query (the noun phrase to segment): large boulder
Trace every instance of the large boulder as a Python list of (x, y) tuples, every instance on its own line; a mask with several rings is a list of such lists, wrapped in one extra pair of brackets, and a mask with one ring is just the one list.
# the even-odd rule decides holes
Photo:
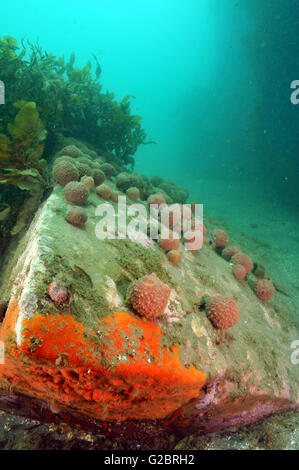
[[(269, 303), (260, 302), (246, 281), (239, 282), (233, 276), (230, 264), (207, 244), (196, 254), (189, 252), (181, 245), (181, 261), (176, 265), (171, 264), (157, 243), (147, 240), (136, 242), (128, 240), (100, 240), (96, 235), (96, 208), (100, 200), (96, 193), (91, 193), (84, 209), (88, 218), (84, 228), (67, 223), (65, 215), (71, 205), (64, 199), (63, 188), (57, 187), (40, 208), (23, 239), (9, 251), (1, 275), (0, 299), (10, 300), (0, 331), (0, 339), (5, 345), (4, 364), (0, 365), (0, 407), (8, 410), (12, 403), (19, 414), (50, 421), (59, 420), (77, 423), (86, 428), (117, 435), (145, 436), (173, 432), (183, 435), (249, 423), (277, 412), (297, 408), (299, 397), (297, 367), (291, 360), (291, 343), (299, 337), (289, 318), (287, 308), (280, 293), (276, 293)], [(135, 280), (153, 274), (171, 289), (166, 313), (152, 322), (133, 311), (127, 299), (127, 289)], [(230, 296), (238, 305), (241, 319), (221, 337), (207, 316), (201, 300), (204, 296)], [(63, 297), (49, 296), (52, 285), (68, 293)]]

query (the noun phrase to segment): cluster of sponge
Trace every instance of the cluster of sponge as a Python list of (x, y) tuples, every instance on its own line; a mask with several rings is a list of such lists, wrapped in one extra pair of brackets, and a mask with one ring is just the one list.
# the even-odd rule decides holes
[[(264, 279), (265, 271), (263, 266), (258, 264), (254, 264), (251, 258), (241, 250), (238, 246), (228, 245), (221, 251), (221, 256), (225, 259), (233, 264), (232, 270), (234, 277), (238, 280), (248, 280), (249, 276), (253, 271), (256, 277), (262, 277), (263, 278), (257, 281), (253, 284), (253, 289), (258, 298), (263, 301), (269, 301), (273, 296), (275, 292), (275, 288), (272, 282), (268, 279)], [(218, 230), (216, 234), (221, 240), (225, 238), (221, 230)], [(258, 270), (255, 270), (257, 266)], [(215, 230), (214, 233), (215, 236)]]
[(231, 259), (231, 262), (236, 265), (242, 265), (246, 272), (246, 274), (250, 274), (253, 268), (253, 263), (251, 259), (248, 255), (241, 252), (238, 252), (240, 253), (236, 253)]
[[(170, 263), (175, 264), (181, 260), (180, 240), (175, 234), (180, 234), (183, 227), (189, 227), (189, 231), (184, 237), (190, 242), (194, 241), (191, 235), (194, 230), (201, 230), (204, 239), (206, 235), (206, 228), (201, 222), (196, 220), (191, 209), (182, 213), (181, 204), (186, 202), (188, 194), (183, 188), (179, 188), (174, 184), (159, 177), (155, 177), (150, 181), (144, 176), (126, 171), (120, 171), (117, 167), (101, 158), (94, 152), (80, 149), (74, 145), (68, 145), (62, 149), (55, 161), (53, 168), (53, 176), (56, 182), (64, 187), (64, 194), (67, 201), (75, 205), (67, 211), (66, 218), (70, 223), (78, 227), (84, 227), (87, 217), (82, 208), (75, 206), (84, 206), (89, 196), (90, 192), (94, 191), (100, 198), (117, 203), (120, 195), (125, 195), (131, 202), (146, 201), (148, 210), (153, 205), (161, 205), (175, 202), (179, 209), (178, 214), (170, 213), (170, 224), (173, 230), (165, 240), (160, 237), (158, 244)], [(127, 293), (129, 302), (136, 313), (149, 320), (154, 320), (164, 315), (170, 296), (170, 288), (153, 273), (137, 280), (130, 285)], [(232, 272), (236, 279), (241, 281), (247, 279), (252, 271), (254, 266), (251, 258), (238, 247), (233, 245), (229, 245), (229, 235), (223, 230), (216, 228), (209, 234), (218, 253), (226, 260), (232, 263)], [(234, 326), (239, 320), (239, 309), (235, 299), (215, 295), (208, 298), (205, 303), (207, 315), (215, 328), (225, 330)], [(260, 300), (269, 300), (273, 296), (275, 289), (271, 281), (263, 279), (254, 284), (254, 291)], [(68, 293), (54, 283), (49, 288), (49, 294), (54, 302), (60, 303), (67, 300)]]

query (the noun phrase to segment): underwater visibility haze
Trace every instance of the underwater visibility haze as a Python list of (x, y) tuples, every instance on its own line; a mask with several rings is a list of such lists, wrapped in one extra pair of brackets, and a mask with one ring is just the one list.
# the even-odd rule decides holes
[[(122, 449), (142, 449), (299, 449), (298, 408), (299, 208), (299, 91), (299, 6), (297, 0), (86, 0), (12, 0), (0, 6), (0, 284), (0, 409), (0, 448), (77, 448)], [(148, 216), (153, 204), (188, 205), (187, 212), (170, 218), (171, 233), (164, 239), (159, 224), (157, 239), (143, 241), (99, 239), (98, 204), (109, 204), (116, 212), (121, 196), (128, 206), (138, 203)], [(201, 232), (202, 247), (188, 250), (186, 241), (193, 229)], [(197, 220), (196, 206), (203, 204), (203, 220)], [(10, 442), (4, 430), (9, 426), (16, 429)], [(35, 434), (29, 433), (34, 419), (41, 423)], [(230, 428), (241, 427), (231, 441)], [(190, 224), (184, 233), (177, 221)], [(253, 424), (262, 417), (266, 420), (260, 425)]]

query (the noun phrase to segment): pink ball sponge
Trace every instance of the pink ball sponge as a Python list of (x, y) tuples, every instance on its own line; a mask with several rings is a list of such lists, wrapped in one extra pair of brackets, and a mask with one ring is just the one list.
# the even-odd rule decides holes
[(108, 163), (103, 163), (105, 164), (102, 164), (100, 169), (104, 172), (107, 178), (108, 178), (115, 175), (116, 171), (113, 165), (112, 165)]
[(77, 207), (72, 207), (67, 211), (66, 215), (66, 219), (67, 219), (69, 223), (78, 227), (84, 227), (88, 217), (82, 209)]
[(60, 159), (56, 161), (53, 167), (53, 176), (56, 182), (63, 186), (64, 186), (71, 181), (77, 181), (79, 177), (79, 173), (76, 167), (70, 162), (66, 160), (62, 160)]
[(104, 183), (96, 187), (96, 192), (98, 196), (104, 199), (108, 200), (110, 197), (112, 192), (110, 187), (106, 184)]
[(192, 212), (190, 208), (186, 205), (185, 206), (176, 203), (172, 206), (169, 212), (169, 226), (178, 232), (184, 230), (186, 231), (191, 229), (194, 230), (199, 226), (202, 228), (202, 224), (194, 218), (192, 218)]
[(260, 280), (258, 280), (254, 285), (254, 291), (259, 299), (265, 301), (266, 301), (270, 300), (273, 296), (275, 292), (275, 288), (273, 284), (270, 280), (264, 279)]
[(70, 202), (77, 205), (84, 205), (84, 204), (87, 199), (89, 195), (89, 191), (86, 185), (80, 182), (77, 182), (73, 181), (68, 183), (65, 187), (64, 191), (64, 195), (68, 202)]
[(150, 320), (160, 317), (164, 312), (167, 305), (170, 294), (170, 288), (165, 284), (153, 273), (153, 274), (145, 276), (139, 279), (130, 285), (128, 289), (128, 299), (135, 311), (139, 313), (142, 316)]
[(180, 245), (180, 241), (177, 237), (176, 239), (175, 236), (173, 232), (171, 231), (169, 231), (169, 238), (167, 239), (160, 239), (159, 242), (160, 247), (166, 252), (167, 252), (171, 250), (178, 250)]
[(126, 194), (130, 200), (137, 202), (140, 197), (140, 192), (138, 188), (136, 187), (130, 187), (126, 192)]
[(79, 148), (74, 145), (68, 145), (61, 150), (60, 154), (65, 155), (67, 155), (71, 157), (76, 158), (82, 156), (82, 152)]
[(223, 248), (227, 246), (229, 242), (229, 238), (226, 232), (220, 229), (216, 229), (212, 231), (216, 247), (219, 248)]
[(222, 251), (221, 256), (228, 261), (237, 253), (241, 253), (241, 249), (239, 247), (235, 246), (228, 246)]
[(167, 255), (168, 260), (173, 264), (175, 264), (179, 262), (181, 258), (181, 256), (178, 250), (172, 250), (168, 252)]
[(83, 176), (80, 180), (80, 182), (86, 185), (89, 191), (92, 191), (95, 185), (94, 180), (91, 176)]
[(69, 295), (67, 290), (64, 286), (60, 285), (57, 281), (53, 281), (48, 287), (48, 293), (52, 301), (57, 304), (62, 304), (67, 302), (69, 298)]
[(233, 271), (234, 277), (238, 280), (244, 280), (246, 277), (247, 273), (245, 267), (240, 264), (238, 264), (233, 267)]
[(151, 204), (158, 205), (162, 205), (166, 203), (164, 196), (161, 194), (156, 193), (158, 194), (153, 194), (149, 196), (148, 200), (148, 204), (151, 205)]
[(94, 169), (92, 174), (94, 181), (97, 186), (102, 184), (105, 180), (105, 173), (100, 169)]
[(232, 256), (231, 261), (233, 263), (238, 265), (238, 264), (242, 265), (245, 269), (247, 274), (248, 274), (252, 271), (253, 267), (253, 263), (250, 257), (247, 255), (240, 252)]
[(209, 319), (212, 323), (215, 328), (224, 330), (233, 327), (239, 320), (239, 309), (234, 299), (230, 298), (226, 298), (219, 295), (214, 295), (216, 296), (209, 297), (206, 302), (206, 307), (207, 315)]

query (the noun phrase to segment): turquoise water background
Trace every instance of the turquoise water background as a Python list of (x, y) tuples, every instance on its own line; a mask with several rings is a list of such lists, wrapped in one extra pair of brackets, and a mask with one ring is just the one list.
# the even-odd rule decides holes
[(103, 87), (115, 92), (118, 99), (129, 94), (135, 94), (134, 111), (142, 115), (149, 138), (158, 144), (140, 147), (136, 156), (136, 170), (149, 174), (159, 174), (176, 179), (187, 185), (191, 181), (210, 178), (228, 181), (243, 181), (249, 191), (253, 187), (276, 185), (274, 197), (280, 191), (280, 197), (290, 204), (296, 202), (298, 161), (297, 157), (299, 108), (290, 104), (290, 83), (297, 78), (298, 62), (296, 55), (298, 17), (299, 9), (295, 1), (239, 0), (88, 0), (84, 2), (77, 0), (13, 0), (1, 4), (0, 29), (2, 35), (13, 35), (19, 40), (24, 37), (32, 41), (39, 40), (41, 46), (59, 56), (75, 51), (78, 65), (83, 65), (95, 54), (100, 58)]

